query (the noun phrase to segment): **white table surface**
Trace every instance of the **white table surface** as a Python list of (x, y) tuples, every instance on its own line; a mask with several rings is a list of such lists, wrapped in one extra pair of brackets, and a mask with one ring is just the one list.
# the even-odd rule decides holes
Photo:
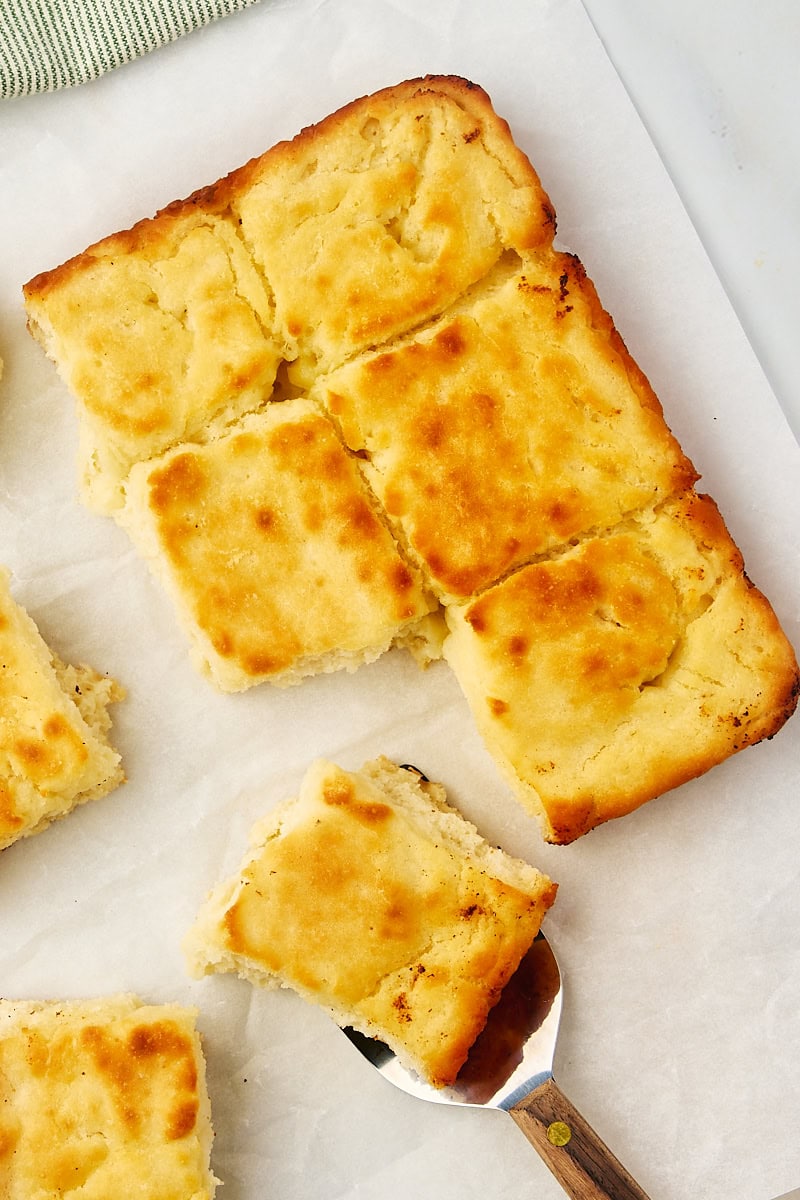
[[(800, 373), (798, 369), (800, 310), (800, 4), (788, 0), (622, 0), (582, 0), (596, 30), (662, 158), (796, 437), (800, 440)], [(782, 1195), (778, 1200), (800, 1200), (800, 1187)]]
[[(131, 696), (114, 727), (130, 757), (130, 784), (11, 853), (0, 871), (0, 987), (31, 996), (50, 986), (141, 989), (149, 998), (200, 1000), (220, 1121), (217, 1146), (226, 1200), (249, 1200), (261, 1192), (244, 1177), (270, 1178), (285, 1200), (382, 1200), (402, 1188), (428, 1200), (557, 1195), (552, 1181), (518, 1164), (517, 1132), (440, 1112), (433, 1118), (368, 1084), (321, 1020), (284, 995), (251, 1001), (243, 988), (189, 985), (175, 947), (203, 889), (219, 878), (220, 858), (237, 861), (265, 779), (272, 802), (290, 794), (310, 752), (297, 730), (313, 726), (316, 752), (348, 754), (344, 765), (407, 746), (466, 803), (483, 831), (556, 874), (563, 886), (551, 928), (572, 969), (562, 1082), (658, 1200), (764, 1200), (796, 1184), (797, 1146), (774, 1131), (799, 1127), (797, 1015), (787, 938), (800, 922), (796, 893), (782, 884), (797, 872), (790, 833), (767, 843), (779, 866), (758, 861), (759, 903), (740, 916), (746, 928), (767, 934), (755, 982), (777, 1028), (759, 1032), (771, 1060), (769, 1090), (757, 1074), (756, 1053), (731, 1055), (725, 1067), (744, 1094), (718, 1118), (737, 1152), (735, 1180), (728, 1177), (724, 1146), (684, 1146), (683, 1125), (717, 1113), (683, 1112), (680, 1099), (726, 1108), (728, 1084), (709, 1075), (708, 1060), (726, 1051), (699, 998), (685, 1015), (674, 956), (687, 950), (710, 999), (719, 969), (730, 971), (737, 946), (715, 936), (765, 795), (791, 831), (798, 738), (794, 728), (618, 826), (601, 830), (566, 855), (539, 849), (515, 810), (480, 807), (495, 780), (442, 672), (424, 685), (397, 663), (376, 664), (354, 692), (345, 679), (318, 680), (281, 698), (256, 688), (235, 709), (198, 688), (167, 608), (118, 529), (79, 510), (73, 492), (71, 415), (50, 369), (24, 332), (18, 286), (28, 276), (265, 148), (266, 129), (285, 137), (341, 100), (419, 70), (461, 69), (489, 87), (558, 194), (564, 230), (602, 276), (612, 309), (665, 387), (669, 411), (782, 617), (798, 630), (796, 504), (785, 503), (792, 486), (752, 445), (795, 471), (798, 447), (721, 310), (707, 326), (718, 342), (706, 356), (705, 313), (693, 297), (698, 334), (666, 328), (677, 295), (652, 295), (634, 272), (626, 295), (630, 253), (650, 259), (651, 279), (666, 280), (664, 253), (649, 254), (650, 217), (683, 254), (703, 295), (724, 306), (622, 106), (618, 105), (568, 0), (481, 6), (477, 0), (263, 0), (261, 4), (70, 97), (39, 97), (0, 108), (0, 348), (6, 360), (0, 435), (20, 453), (3, 455), (0, 471), (0, 555), (18, 573), (21, 593), (68, 658), (85, 657), (124, 679)], [(666, 166), (795, 436), (800, 435), (800, 397), (793, 370), (798, 321), (800, 136), (796, 121), (800, 7), (784, 0), (584, 0), (586, 9)], [(544, 62), (537, 77), (506, 13), (523, 16), (529, 38), (550, 27), (567, 56), (577, 40), (643, 166), (641, 194), (654, 208), (637, 228), (617, 165), (592, 161), (589, 174), (565, 149), (590, 156), (593, 137), (617, 155), (620, 141), (595, 112), (574, 111), (576, 89), (566, 57), (563, 82), (574, 105), (562, 131), (536, 111), (556, 115), (560, 64)], [(751, 999), (733, 987), (719, 1005), (734, 1029), (746, 1027)], [(458, 25), (462, 9), (491, 27), (493, 11), (504, 36), (495, 43)], [(326, 1097), (305, 1096), (296, 1076), (312, 1062)], [(224, 760), (245, 739), (251, 756), (234, 779)], [(750, 1087), (768, 1103), (752, 1114), (766, 1135), (750, 1144)], [(601, 1067), (621, 1086), (609, 1104), (595, 1078)], [(665, 1003), (659, 1012), (635, 955), (637, 948)], [(621, 959), (598, 980), (609, 934)], [(675, 870), (696, 890), (669, 903)], [(651, 1046), (672, 1066), (664, 1076), (652, 1062)], [(721, 827), (735, 858), (716, 855)], [(624, 239), (611, 236), (618, 211), (627, 220)], [(138, 645), (136, 619), (146, 623), (151, 643)], [(694, 366), (705, 378), (694, 409)], [(353, 29), (341, 19), (345, 9), (360, 14)], [(618, 1003), (597, 1002), (599, 985)], [(74, 867), (91, 857), (96, 875)], [(231, 799), (239, 806), (228, 838)], [(722, 403), (718, 383), (737, 395)], [(301, 1018), (308, 1044), (294, 1039)], [(783, 1079), (793, 1093), (781, 1107)], [(638, 849), (628, 862), (628, 834)]]
[(668, 170), (796, 436), (800, 439), (800, 372), (797, 366), (800, 322), (800, 4), (792, 0), (586, 0), (582, 1)]

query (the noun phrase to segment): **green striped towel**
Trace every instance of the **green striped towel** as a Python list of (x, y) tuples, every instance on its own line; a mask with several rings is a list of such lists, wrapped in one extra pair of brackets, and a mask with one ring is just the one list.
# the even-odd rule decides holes
[(247, 7), (257, 0), (0, 0), (0, 99), (19, 97), (81, 84), (227, 14)]

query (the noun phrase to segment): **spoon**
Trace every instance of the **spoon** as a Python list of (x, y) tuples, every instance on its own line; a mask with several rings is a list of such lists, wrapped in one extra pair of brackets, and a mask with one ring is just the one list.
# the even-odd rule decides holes
[(383, 1043), (348, 1027), (343, 1031), (369, 1062), (387, 1079), (412, 1096), (440, 1103), (497, 1108), (507, 1110), (572, 1200), (645, 1200), (649, 1198), (560, 1089), (553, 1077), (553, 1064), (562, 1005), (561, 976), (552, 947), (540, 932), (506, 988), (453, 1085), (441, 1088), (431, 1086), (400, 1064), (393, 1051)]

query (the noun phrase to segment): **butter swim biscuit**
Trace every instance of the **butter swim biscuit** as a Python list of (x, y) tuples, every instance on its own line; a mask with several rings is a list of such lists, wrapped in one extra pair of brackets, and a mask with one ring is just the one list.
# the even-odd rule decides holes
[(9, 572), (0, 566), (0, 849), (37, 832), (84, 802), (104, 796), (125, 780), (119, 754), (108, 744), (106, 733), (111, 725), (107, 707), (124, 696), (120, 685), (87, 666), (65, 666), (45, 643), (35, 623), (11, 594)]
[(659, 402), (628, 353), (578, 261), (548, 248), (523, 259), (511, 256), (443, 318), (417, 334), (335, 371), (320, 381), (312, 393), (339, 424), (348, 447), (365, 457), (365, 471), (401, 541), (408, 546), (444, 602), (463, 600), (493, 584), (513, 568), (596, 527), (605, 527), (692, 484), (697, 474), (665, 424)]
[(565, 843), (704, 772), (746, 746), (773, 735), (794, 711), (799, 688), (795, 655), (769, 604), (743, 572), (742, 560), (712, 500), (690, 492), (581, 542), (563, 553), (525, 567), (466, 605), (449, 607), (445, 656), (455, 671), (486, 744), (519, 798), (540, 818), (547, 840)]
[(224, 435), (201, 446), (182, 446), (153, 463), (137, 465), (130, 476), (122, 521), (162, 579), (189, 634), (196, 663), (222, 691), (238, 691), (264, 680), (287, 685), (316, 672), (355, 667), (377, 657), (395, 643), (424, 642), (425, 621), (435, 609), (416, 572), (405, 562), (377, 512), (356, 460), (344, 450), (329, 422), (309, 401), (295, 398), (244, 420)]
[(24, 1200), (80, 1196), (84, 1200), (105, 1200), (135, 1196), (145, 1200), (213, 1200), (217, 1182), (210, 1169), (212, 1130), (202, 1048), (195, 1025), (196, 1011), (175, 1004), (145, 1005), (131, 995), (84, 1001), (50, 1002), (0, 1000), (0, 1188), (6, 1200)]
[(191, 973), (234, 972), (260, 986), (287, 986), (328, 1010), (336, 1022), (385, 1041), (405, 1064), (435, 1085), (452, 1083), (504, 987), (531, 944), (556, 893), (556, 886), (536, 869), (485, 843), (474, 827), (446, 802), (443, 788), (380, 758), (351, 773), (322, 760), (309, 767), (297, 799), (286, 803), (253, 829), (250, 850), (237, 875), (211, 892), (184, 944)]

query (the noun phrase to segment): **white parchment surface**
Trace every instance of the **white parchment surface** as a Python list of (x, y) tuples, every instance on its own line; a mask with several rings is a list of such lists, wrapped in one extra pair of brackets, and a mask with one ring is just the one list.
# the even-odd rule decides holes
[(18, 998), (74, 997), (132, 990), (149, 1001), (177, 1000), (199, 1006), (217, 1134), (213, 1159), (225, 1200), (379, 1200), (405, 1194), (424, 1200), (558, 1200), (563, 1194), (506, 1114), (428, 1105), (397, 1092), (370, 1070), (325, 1016), (288, 992), (260, 993), (230, 976), (193, 983), (185, 973), (179, 943), (208, 887), (237, 866), (252, 822), (295, 790), (309, 760), (323, 754), (351, 769), (382, 752), (435, 776), (486, 837), (548, 871), (561, 886), (546, 927), (561, 960), (568, 989), (555, 1077), (654, 1200), (765, 1200), (800, 1183), (800, 859), (796, 812), (799, 717), (770, 742), (746, 751), (705, 776), (566, 848), (547, 847), (499, 778), (478, 739), (458, 689), (444, 664), (423, 673), (398, 652), (355, 674), (320, 677), (288, 692), (262, 687), (240, 696), (219, 697), (193, 671), (169, 604), (120, 529), (78, 505), (75, 482), (76, 423), (71, 400), (24, 326), (20, 285), (101, 237), (200, 187), (356, 96), (419, 74), (463, 74), (484, 86), (537, 168), (558, 212), (560, 244), (580, 255), (625, 339), (662, 398), (667, 417), (741, 546), (750, 576), (768, 594), (794, 644), (800, 643), (800, 453), (672, 186), (577, 0), (264, 0), (259, 4), (78, 90), (6, 103), (0, 108), (0, 493), (0, 559), (13, 571), (15, 592), (62, 658), (89, 663), (124, 682), (129, 698), (116, 708), (113, 740), (123, 754), (130, 782), (41, 835), (11, 848), (0, 860), (0, 994)]

